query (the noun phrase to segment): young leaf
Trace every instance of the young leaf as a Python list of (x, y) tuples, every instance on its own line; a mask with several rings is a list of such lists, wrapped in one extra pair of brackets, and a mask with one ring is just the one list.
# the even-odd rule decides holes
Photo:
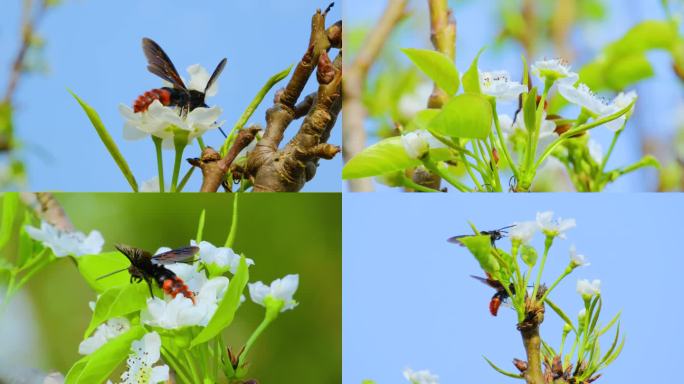
[(463, 78), (463, 87), (465, 92), (469, 92), (474, 93), (481, 94), (480, 82), (479, 73), (478, 63), (480, 55), (485, 51), (483, 47), (478, 53), (474, 59), (469, 69), (464, 73)]
[(197, 232), (196, 238), (195, 242), (199, 245), (202, 240), (203, 232), (205, 221), (205, 216), (206, 210), (203, 209), (200, 215)]
[(14, 228), (14, 224), (20, 205), (19, 194), (15, 191), (10, 193), (5, 193), (3, 197), (2, 218), (0, 224), (0, 250), (9, 242)]
[(528, 267), (532, 268), (536, 263), (538, 258), (538, 255), (536, 249), (530, 245), (524, 244), (521, 248), (521, 258), (525, 263)]
[(82, 256), (77, 259), (78, 267), (80, 272), (88, 284), (97, 292), (101, 293), (113, 287), (121, 286), (130, 284), (130, 274), (125, 270), (121, 272), (105, 278), (97, 280), (100, 277), (109, 273), (126, 268), (131, 265), (127, 258), (119, 252), (107, 252), (95, 255), (86, 255)]
[[(415, 167), (421, 164), (420, 160), (410, 158), (406, 153), (400, 137), (398, 136), (382, 140), (366, 148), (349, 161), (344, 167), (342, 173), (342, 179), (351, 179), (384, 175), (388, 173), (405, 169)], [(430, 158), (436, 161), (442, 161), (451, 157), (447, 148), (430, 149)]]
[(499, 264), (495, 258), (491, 253), (491, 239), (489, 235), (478, 235), (476, 236), (469, 236), (459, 239), (462, 244), (466, 246), (479, 263), (482, 269), (490, 274), (495, 275), (500, 268)]
[(130, 352), (131, 343), (144, 335), (145, 331), (142, 326), (134, 326), (128, 331), (109, 341), (91, 354), (82, 358), (74, 364), (68, 373), (65, 379), (65, 384), (78, 384), (103, 383), (111, 374), (119, 364), (127, 358)]
[(206, 326), (191, 342), (190, 348), (207, 341), (220, 334), (223, 329), (230, 325), (232, 321), (240, 303), (240, 298), (249, 278), (249, 272), (245, 257), (243, 255), (237, 270), (230, 282), (228, 288), (223, 297), (214, 315)]
[(514, 378), (518, 379), (522, 378), (521, 374), (518, 374), (503, 370), (497, 366), (487, 358), (483, 356), (483, 357), (492, 368), (503, 375)]
[(139, 310), (145, 307), (147, 298), (149, 297), (149, 291), (146, 284), (128, 284), (123, 286), (111, 288), (105, 291), (97, 300), (94, 312), (89, 325), (85, 332), (84, 337), (88, 337), (99, 325), (114, 317), (120, 317)]
[(454, 97), (445, 104), (440, 113), (431, 120), (429, 124), (429, 130), (438, 134), (458, 138), (463, 138), (484, 139), (490, 134), (493, 119), (491, 103), (484, 96), (474, 93), (466, 93), (461, 95)]
[(412, 62), (442, 89), (450, 96), (454, 95), (457, 92), (460, 85), (459, 73), (454, 63), (444, 54), (440, 52), (428, 49), (421, 49), (405, 48), (401, 51), (407, 55)]
[(134, 192), (138, 192), (138, 186), (136, 181), (128, 164), (102, 122), (97, 112), (91, 107), (83, 101), (73, 92), (69, 91), (84, 110), (103, 143), (118, 166)]
[(523, 111), (525, 126), (528, 131), (533, 131), (536, 126), (536, 119), (537, 97), (537, 89), (535, 86), (531, 91), (524, 96), (524, 102)]

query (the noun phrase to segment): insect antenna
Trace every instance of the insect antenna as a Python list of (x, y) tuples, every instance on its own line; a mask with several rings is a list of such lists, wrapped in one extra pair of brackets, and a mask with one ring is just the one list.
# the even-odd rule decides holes
[(95, 279), (98, 280), (99, 280), (113, 275), (127, 270), (129, 268), (127, 267), (125, 268), (108, 273), (97, 278)]

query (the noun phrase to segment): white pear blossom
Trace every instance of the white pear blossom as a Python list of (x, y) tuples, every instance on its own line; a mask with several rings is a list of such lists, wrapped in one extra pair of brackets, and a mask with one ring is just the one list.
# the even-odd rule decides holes
[[(631, 91), (627, 93), (622, 92), (618, 94), (612, 102), (607, 108), (603, 115), (605, 116), (613, 114), (618, 112), (627, 107), (635, 101), (638, 97), (636, 91)], [(609, 122), (605, 124), (606, 128), (614, 132), (615, 132), (621, 129), (625, 123), (627, 118), (631, 113), (634, 107), (632, 109), (618, 118)]]
[(432, 148), (442, 148), (446, 146), (425, 130), (420, 129), (405, 133), (401, 137), (402, 143), (407, 154), (410, 158), (417, 159), (423, 156)]
[(418, 85), (413, 92), (404, 95), (400, 98), (398, 106), (402, 115), (407, 118), (412, 118), (420, 111), (426, 109), (427, 104), (426, 100), (430, 97), (433, 89), (433, 84), (425, 82)]
[(491, 72), (479, 72), (480, 87), (483, 93), (495, 97), (499, 101), (512, 101), (516, 100), (520, 94), (526, 91), (526, 87), (522, 84), (518, 82), (510, 80), (510, 74), (506, 71), (495, 71)]
[(569, 252), (570, 254), (571, 263), (573, 267), (583, 266), (587, 266), (591, 264), (586, 260), (585, 255), (579, 254), (578, 255), (575, 245), (571, 245)]
[(299, 281), (299, 274), (290, 274), (281, 279), (277, 279), (272, 282), (270, 286), (266, 285), (260, 281), (248, 284), (250, 296), (253, 302), (260, 305), (265, 306), (264, 301), (267, 297), (280, 300), (284, 302), (281, 312), (295, 308), (299, 304), (292, 298), (298, 287)]
[(592, 296), (600, 294), (600, 290), (601, 280), (596, 279), (591, 282), (586, 279), (581, 279), (583, 280), (578, 280), (577, 285), (577, 292), (581, 295), (586, 299), (591, 298)]
[(511, 228), (509, 232), (509, 237), (514, 240), (517, 240), (524, 244), (529, 242), (533, 237), (538, 227), (535, 221), (527, 221), (525, 222), (518, 222), (514, 223), (514, 227)]
[(565, 238), (564, 232), (576, 226), (575, 219), (566, 219), (558, 218), (554, 220), (552, 211), (547, 211), (545, 212), (538, 212), (536, 216), (536, 220), (537, 224), (542, 231), (548, 236), (557, 236), (563, 239)]
[[(206, 131), (218, 128), (224, 122), (217, 122), (223, 110), (219, 107), (197, 107), (182, 117), (180, 108), (173, 106), (163, 106), (159, 100), (154, 100), (148, 107), (146, 111), (136, 113), (129, 107), (123, 104), (119, 104), (119, 111), (125, 121), (123, 133), (125, 140), (136, 140), (152, 135), (162, 139), (165, 148), (172, 148), (174, 135), (173, 126), (188, 132), (188, 142), (195, 138), (203, 135)], [(187, 69), (191, 76), (188, 89), (203, 92), (210, 76), (206, 69), (196, 63)], [(214, 96), (218, 90), (218, 85), (215, 81), (211, 88), (207, 91), (206, 96)]]
[(229, 284), (229, 279), (223, 276), (208, 279), (203, 271), (197, 271), (195, 265), (177, 263), (166, 266), (184, 281), (188, 287), (195, 295), (195, 303), (190, 299), (180, 294), (173, 298), (167, 297), (163, 299), (155, 297), (147, 300), (147, 306), (141, 313), (141, 321), (148, 325), (169, 329), (174, 329), (193, 325), (206, 326), (214, 314)]
[(93, 334), (92, 336), (82, 341), (79, 345), (79, 353), (83, 355), (88, 355), (94, 352), (110, 340), (124, 333), (130, 329), (130, 324), (129, 320), (123, 317), (110, 318), (106, 323), (100, 325)]
[(571, 84), (560, 84), (558, 89), (560, 93), (566, 100), (583, 108), (598, 116), (604, 115), (608, 109), (607, 101), (596, 95), (585, 83), (580, 83), (576, 88)]
[[(219, 267), (223, 268), (227, 267), (232, 274), (236, 274), (241, 258), (241, 256), (235, 253), (232, 249), (225, 247), (217, 247), (206, 241), (201, 241), (198, 245), (193, 239), (190, 244), (193, 246), (199, 246), (200, 250), (199, 253), (199, 257), (202, 262), (206, 264), (215, 264)], [(254, 260), (247, 258), (245, 260), (248, 266), (254, 265)]]
[(160, 359), (161, 339), (159, 334), (155, 332), (145, 334), (142, 339), (133, 342), (131, 348), (133, 352), (127, 360), (128, 370), (121, 375), (122, 384), (155, 384), (161, 382), (165, 382), (169, 380), (169, 367), (165, 365), (152, 366)]
[(406, 379), (413, 384), (437, 384), (440, 382), (438, 381), (439, 377), (433, 374), (428, 370), (413, 371), (412, 369), (408, 368), (404, 370), (403, 374)]
[(548, 78), (548, 79), (556, 81), (560, 84), (563, 84), (571, 86), (577, 81), (579, 77), (577, 73), (571, 71), (571, 67), (563, 59), (555, 58), (556, 59), (540, 60), (537, 61), (531, 66), (532, 74), (544, 81)]
[(100, 254), (104, 243), (104, 240), (100, 232), (96, 230), (91, 231), (87, 236), (84, 233), (76, 231), (69, 232), (61, 230), (43, 220), (40, 229), (26, 225), (25, 230), (32, 239), (42, 242), (46, 247), (50, 248), (57, 257), (63, 257), (68, 255), (79, 256), (89, 254)]

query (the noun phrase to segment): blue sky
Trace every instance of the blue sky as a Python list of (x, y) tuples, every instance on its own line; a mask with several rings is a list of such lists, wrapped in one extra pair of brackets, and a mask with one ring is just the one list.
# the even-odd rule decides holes
[[(163, 47), (181, 74), (187, 78), (185, 67), (198, 62), (212, 71), (222, 57), (228, 57), (228, 64), (221, 77), (218, 96), (208, 99), (209, 104), (222, 106), (227, 126), (232, 126), (249, 102), (269, 77), (299, 60), (305, 51), (313, 12), (328, 5), (328, 1), (308, 0), (286, 2), (275, 0), (249, 1), (103, 1), (83, 1), (65, 0), (64, 4), (46, 16), (38, 32), (48, 40), (45, 55), (50, 67), (48, 75), (32, 75), (23, 80), (17, 95), (16, 126), (25, 148), (22, 154), (29, 168), (29, 189), (34, 190), (94, 191), (128, 191), (129, 187), (80, 108), (67, 92), (70, 88), (97, 110), (128, 161), (139, 183), (157, 175), (153, 144), (149, 139), (133, 142), (124, 141), (122, 135), (123, 121), (117, 110), (118, 103), (130, 104), (140, 93), (161, 86), (160, 80), (146, 70), (146, 63), (140, 45), (141, 37), (151, 37)], [(0, 74), (7, 74), (18, 43), (18, 28), (21, 0), (4, 3), (0, 22)], [(341, 157), (321, 163), (316, 178), (304, 188), (309, 191), (340, 191)], [(265, 124), (265, 109), (272, 104), (273, 90), (249, 122)], [(217, 131), (205, 135), (205, 142), (215, 147), (222, 143), (222, 135)], [(341, 144), (341, 118), (333, 131), (330, 143)], [(165, 151), (166, 179), (170, 180), (173, 151)], [(327, 18), (331, 24), (341, 18), (339, 3)], [(187, 190), (198, 190), (201, 177), (197, 172)], [(198, 151), (196, 143), (183, 157), (195, 157)], [(288, 131), (286, 141), (292, 136), (299, 124), (294, 123)], [(314, 78), (304, 93), (317, 89)], [(8, 76), (1, 75), (0, 86), (3, 90)]]
[[(468, 219), (482, 229), (495, 229), (516, 221), (533, 220), (537, 211), (553, 210), (558, 216), (576, 218), (577, 227), (569, 231), (566, 240), (557, 240), (550, 253), (544, 281), (555, 279), (568, 263), (568, 249), (573, 243), (592, 265), (578, 269), (559, 285), (552, 298), (571, 316), (576, 316), (583, 303), (575, 290), (577, 279), (602, 279), (604, 325), (617, 311), (622, 311), (622, 329), (627, 338), (623, 353), (599, 381), (604, 384), (635, 382), (670, 382), (672, 373), (667, 369), (650, 369), (646, 367), (671, 367), (680, 365), (682, 336), (681, 327), (680, 278), (675, 276), (684, 266), (679, 250), (681, 245), (682, 196), (673, 194), (587, 194), (479, 195), (457, 196), (440, 194), (416, 195), (409, 199), (403, 195), (354, 194), (345, 196), (343, 203), (343, 356), (344, 384), (359, 384), (364, 378), (372, 378), (379, 384), (401, 383), (403, 368), (428, 369), (440, 376), (442, 383), (512, 383), (517, 381), (503, 377), (491, 369), (481, 357), (486, 356), (505, 369), (513, 370), (511, 359), (525, 357), (520, 337), (515, 328), (516, 317), (511, 309), (502, 308), (497, 318), (487, 312), (493, 290), (468, 277), (482, 274), (476, 261), (465, 249), (444, 241), (450, 236), (469, 233)], [(540, 332), (553, 345), (558, 347), (562, 323), (549, 308)], [(532, 245), (543, 246), (543, 237), (537, 234)], [(505, 239), (497, 244), (506, 250), (511, 244)], [(611, 340), (605, 339), (603, 351), (607, 349)]]
[[(672, 73), (671, 60), (665, 52), (651, 52), (648, 56), (655, 69), (655, 77), (639, 84), (636, 89), (640, 96), (635, 114), (619, 141), (608, 164), (608, 169), (629, 164), (639, 159), (641, 152), (641, 136), (646, 132), (658, 134), (668, 139), (675, 127), (677, 113), (681, 114), (683, 97), (681, 83)], [(507, 69), (514, 77), (521, 77), (520, 47), (509, 43), (500, 49), (492, 47), (501, 28), (497, 9), (498, 1), (450, 1), (458, 24), (456, 61), (459, 69), (466, 70), (479, 50), (485, 46), (491, 47), (481, 57), (479, 63), (483, 70)], [(608, 6), (609, 14), (606, 20), (592, 24), (572, 34), (573, 45), (583, 47), (578, 58), (572, 64), (575, 69), (593, 59), (600, 48), (620, 37), (635, 24), (646, 19), (664, 19), (664, 13), (658, 0), (604, 0)], [(386, 1), (344, 0), (344, 19), (348, 28), (368, 24), (377, 20), (383, 9)], [(411, 16), (423, 21), (413, 22), (412, 25), (420, 25), (420, 35), (405, 33), (401, 35), (400, 46), (421, 48), (430, 47), (427, 8), (424, 1), (411, 0), (410, 4)], [(624, 177), (608, 187), (607, 191), (653, 191), (656, 175), (653, 170), (642, 170)], [(605, 129), (592, 131), (592, 137), (600, 142), (605, 151), (608, 147), (613, 134)], [(554, 52), (544, 51), (535, 59), (555, 57)], [(516, 106), (512, 104), (502, 111), (512, 116)], [(378, 190), (388, 190), (383, 186), (376, 183)], [(394, 55), (408, 62), (402, 55)], [(370, 143), (378, 140), (371, 136)], [(602, 96), (613, 97), (609, 93)]]

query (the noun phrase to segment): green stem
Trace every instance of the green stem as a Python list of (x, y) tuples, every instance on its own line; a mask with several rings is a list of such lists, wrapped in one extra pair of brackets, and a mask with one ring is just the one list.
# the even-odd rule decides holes
[(187, 383), (193, 383), (188, 374), (182, 367), (183, 367), (175, 357), (168, 349), (162, 346), (161, 353), (165, 361), (170, 365), (182, 382)]
[(225, 247), (232, 249), (235, 239), (237, 230), (238, 220), (238, 199), (239, 193), (234, 193), (233, 207), (231, 225), (228, 236), (225, 243)]
[(201, 152), (204, 151), (205, 147), (204, 141), (203, 140), (201, 136), (200, 136), (196, 138)]
[(165, 191), (165, 184), (163, 167), (162, 144), (162, 139), (152, 135), (153, 144), (154, 142), (155, 147), (157, 162), (158, 171), (159, 187), (159, 192), (164, 193)]
[(401, 177), (402, 177), (401, 182), (404, 187), (414, 189), (415, 191), (422, 192), (441, 192), (441, 191), (421, 185), (406, 177), (402, 174)]
[(194, 165), (193, 167), (189, 168), (188, 170), (181, 180), (177, 189), (177, 192), (182, 192), (182, 191), (192, 175), (195, 169)]
[(261, 334), (265, 330), (275, 317), (273, 316), (269, 316), (267, 313), (263, 320), (255, 330), (250, 337), (246, 343), (243, 351), (240, 357), (240, 363), (242, 363), (246, 358), (252, 346), (256, 340)]
[(508, 151), (504, 136), (501, 128), (497, 113), (495, 99), (491, 100), (493, 111), (493, 116), (498, 139), (500, 143), (500, 147), (508, 164), (512, 171), (515, 178), (519, 181), (519, 172)]
[(563, 272), (563, 274), (557, 278), (551, 286), (547, 289), (542, 298), (540, 301), (543, 302), (545, 301), (549, 294), (560, 282), (561, 281), (572, 272), (573, 268), (569, 267)]
[(425, 167), (432, 172), (438, 175), (460, 191), (463, 192), (471, 192), (471, 190), (460, 182), (457, 177), (446, 171), (441, 168), (431, 161), (428, 154), (421, 159)]
[(473, 172), (469, 163), (464, 153), (461, 153), (460, 156), (466, 170), (476, 186), (478, 191), (483, 191), (484, 193), (484, 190), (482, 186), (476, 176)]
[(633, 101), (630, 105), (615, 113), (587, 124), (583, 124), (566, 132), (560, 136), (546, 148), (535, 164), (535, 169), (537, 169), (541, 164), (553, 151), (556, 147), (571, 137), (616, 119), (628, 112), (633, 107), (634, 103)]
[(178, 180), (183, 153), (185, 147), (185, 143), (175, 145), (175, 156), (173, 172), (171, 187), (171, 192), (177, 192), (178, 184)]
[(199, 373), (192, 355), (190, 354), (189, 349), (182, 349), (182, 352), (188, 367), (193, 378), (193, 383), (197, 383), (198, 384), (202, 383), (202, 379)]
[(533, 293), (531, 297), (536, 301), (536, 295), (540, 285), (543, 272), (548, 255), (549, 250), (553, 242), (554, 237), (546, 235), (545, 247), (541, 263), (539, 267), (536, 280), (533, 289)]
[(624, 123), (622, 127), (620, 130), (616, 131), (614, 135), (609, 148), (607, 152), (603, 158), (601, 164), (600, 163), (599, 175), (602, 175), (603, 173), (608, 160), (611, 155), (613, 151), (617, 141), (624, 128)]

